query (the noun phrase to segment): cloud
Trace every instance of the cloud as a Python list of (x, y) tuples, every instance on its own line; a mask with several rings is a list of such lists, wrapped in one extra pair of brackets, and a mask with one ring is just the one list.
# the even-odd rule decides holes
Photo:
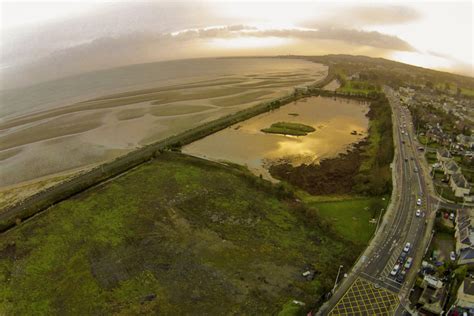
[[(237, 24), (227, 26), (185, 29), (180, 31), (167, 33), (137, 32), (116, 36), (106, 36), (87, 42), (56, 50), (43, 56), (3, 70), (5, 79), (3, 87), (26, 85), (36, 81), (44, 81), (84, 72), (132, 64), (183, 58), (210, 57), (218, 57), (224, 55), (236, 55), (249, 53), (249, 47), (234, 47), (233, 52), (220, 47), (213, 46), (213, 40), (219, 39), (268, 38), (288, 39), (297, 41), (299, 45), (292, 45), (290, 41), (282, 41), (279, 53), (286, 53), (290, 51), (294, 54), (303, 54), (313, 50), (304, 48), (304, 44), (310, 47), (322, 40), (339, 41), (353, 46), (352, 51), (356, 46), (365, 47), (372, 47), (385, 50), (414, 51), (410, 45), (397, 37), (379, 33), (337, 28), (305, 29), (260, 29), (250, 25)], [(261, 51), (252, 50), (255, 54), (277, 54), (273, 46), (270, 53), (262, 47)]]
[(404, 6), (388, 5), (364, 5), (360, 6), (341, 6), (336, 10), (329, 10), (330, 13), (317, 20), (309, 20), (302, 24), (304, 27), (314, 28), (319, 26), (353, 28), (361, 28), (382, 25), (394, 25), (411, 23), (420, 20), (422, 16), (418, 11), (411, 7)]
[(386, 49), (405, 51), (413, 51), (414, 49), (410, 44), (395, 36), (383, 34), (375, 31), (363, 31), (351, 29), (335, 28), (323, 28), (316, 30), (301, 30), (297, 29), (283, 30), (273, 30), (260, 32), (259, 36), (273, 36), (292, 37), (310, 39), (324, 39), (344, 41), (349, 43)]
[(412, 8), (401, 6), (361, 6), (348, 9), (349, 12), (344, 13), (341, 19), (348, 20), (354, 24), (365, 25), (389, 25), (415, 22), (421, 18), (421, 16), (419, 12)]
[(393, 50), (406, 51), (414, 51), (414, 48), (407, 42), (395, 36), (389, 35), (374, 31), (365, 31), (350, 29), (323, 27), (319, 29), (302, 29), (298, 28), (284, 29), (259, 29), (251, 26), (239, 25), (234, 26), (218, 27), (213, 28), (186, 30), (175, 34), (173, 39), (180, 40), (186, 40), (198, 38), (229, 38), (242, 36), (265, 37), (293, 38), (310, 40), (313, 39), (323, 39), (344, 41), (353, 44), (361, 45)]

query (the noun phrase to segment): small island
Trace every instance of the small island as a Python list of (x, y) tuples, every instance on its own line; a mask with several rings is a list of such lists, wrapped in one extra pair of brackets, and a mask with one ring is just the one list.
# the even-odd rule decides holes
[(303, 136), (308, 135), (306, 134), (316, 131), (314, 130), (316, 129), (311, 126), (306, 125), (298, 123), (284, 122), (279, 122), (272, 124), (271, 127), (263, 129), (261, 131), (266, 133), (270, 133), (288, 135), (299, 136)]

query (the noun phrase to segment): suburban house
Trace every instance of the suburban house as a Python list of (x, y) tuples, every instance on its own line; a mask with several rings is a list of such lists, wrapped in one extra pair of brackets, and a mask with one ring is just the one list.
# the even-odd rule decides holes
[(458, 173), (456, 173), (451, 175), (449, 182), (449, 184), (453, 191), (455, 196), (458, 197), (469, 197), (471, 187), (469, 183), (462, 174)]
[(449, 160), (443, 164), (443, 170), (445, 175), (461, 174), (461, 169), (458, 165), (454, 160), (451, 159)]
[(469, 278), (465, 278), (458, 290), (457, 297), (457, 299), (455, 305), (464, 309), (470, 310), (474, 310), (474, 281), (472, 278), (468, 277)]
[(449, 184), (454, 194), (454, 196), (462, 198), (467, 202), (473, 202), (474, 196), (470, 195), (471, 190), (471, 186), (462, 173), (461, 167), (453, 160), (450, 152), (446, 148), (442, 148), (437, 150), (436, 156), (439, 163), (444, 173), (449, 179)]
[(447, 314), (449, 316), (455, 316), (474, 315), (474, 280), (470, 277), (466, 277), (463, 281), (458, 289), (455, 303), (451, 307)]
[(469, 149), (474, 149), (474, 136), (468, 136), (461, 134), (460, 134), (456, 136), (456, 139), (459, 144)]
[(421, 287), (424, 289), (417, 303), (421, 306), (418, 311), (423, 315), (426, 314), (430, 315), (431, 314), (440, 315), (443, 311), (443, 307), (447, 298), (447, 292), (446, 287), (443, 282), (437, 279), (435, 276), (425, 275)]
[(438, 161), (442, 163), (446, 162), (451, 159), (451, 155), (449, 151), (445, 148), (442, 148), (437, 150), (437, 157)]
[(461, 209), (456, 212), (455, 239), (456, 237), (456, 252), (458, 259), (458, 264), (463, 265), (467, 264), (469, 265), (474, 264), (474, 228), (472, 224), (473, 223), (474, 211), (471, 209)]

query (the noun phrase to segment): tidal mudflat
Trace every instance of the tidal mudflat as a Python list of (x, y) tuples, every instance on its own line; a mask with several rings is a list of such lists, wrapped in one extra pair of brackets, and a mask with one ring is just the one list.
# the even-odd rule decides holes
[(226, 58), (177, 61), (138, 65), (96, 72), (40, 84), (30, 87), (1, 91), (0, 98), (2, 103), (0, 125), (0, 189), (10, 188), (24, 182), (80, 168), (86, 168), (110, 159), (144, 145), (178, 133), (222, 116), (289, 93), (295, 86), (306, 85), (324, 78), (327, 73), (327, 66), (296, 59), (260, 58)]
[[(366, 115), (369, 109), (369, 103), (339, 98), (317, 97), (309, 97), (284, 106), (276, 110), (255, 117), (214, 134), (188, 145), (183, 148), (183, 152), (189, 154), (217, 161), (229, 161), (247, 166), (252, 172), (265, 178), (274, 181), (267, 169), (272, 163), (281, 162), (288, 162), (295, 166), (303, 164), (318, 163), (321, 159), (334, 157), (341, 153), (345, 152), (354, 144), (366, 137), (368, 132), (368, 119)], [(312, 127), (316, 130), (304, 136), (296, 136), (266, 133), (261, 130), (275, 123), (282, 121), (307, 125)]]

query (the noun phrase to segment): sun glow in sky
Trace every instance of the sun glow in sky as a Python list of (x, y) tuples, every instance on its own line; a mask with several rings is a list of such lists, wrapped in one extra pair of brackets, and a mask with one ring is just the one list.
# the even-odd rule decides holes
[[(173, 59), (216, 56), (297, 54), (311, 55), (336, 53), (347, 54), (359, 54), (392, 59), (420, 66), (473, 75), (473, 1), (416, 1), (390, 1), (364, 2), (348, 0), (340, 2), (320, 1), (177, 1), (128, 2), (100, 1), (49, 1), (33, 0), (26, 2), (18, 1), (2, 2), (0, 70), (12, 70), (17, 66), (38, 68), (49, 63), (49, 69), (56, 67), (58, 75), (74, 73), (80, 70), (67, 70), (72, 67), (72, 61), (80, 58), (84, 71), (136, 63)], [(48, 41), (39, 40), (48, 37)]]
[(266, 37), (264, 38), (248, 36), (241, 36), (243, 37), (231, 38), (220, 38), (212, 39), (209, 43), (210, 47), (229, 49), (238, 50), (242, 50), (256, 48), (271, 48), (271, 47), (287, 45), (291, 40), (291, 39), (275, 37)]

